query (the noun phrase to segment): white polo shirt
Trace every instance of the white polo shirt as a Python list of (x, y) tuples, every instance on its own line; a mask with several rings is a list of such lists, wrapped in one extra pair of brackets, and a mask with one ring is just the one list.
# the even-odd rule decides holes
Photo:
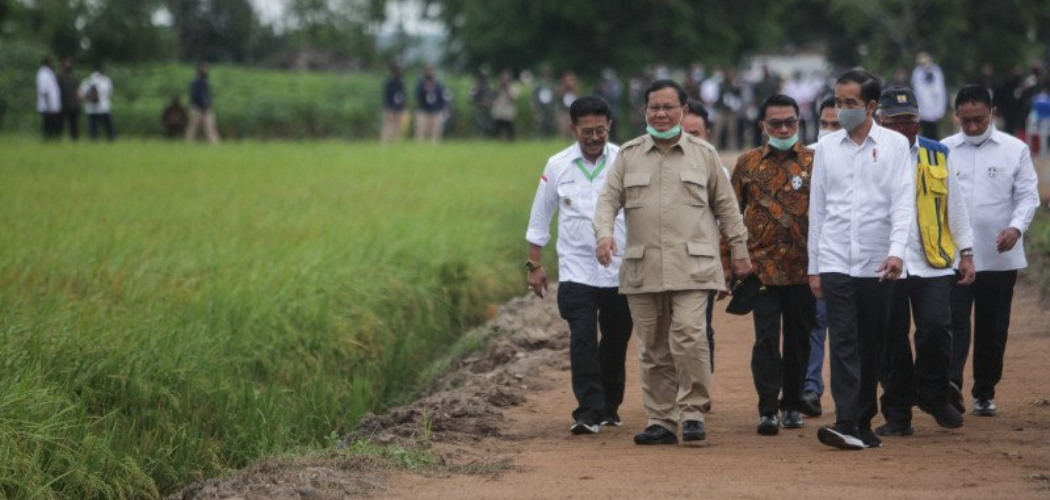
[[(89, 114), (103, 114), (110, 113), (111, 109), (111, 99), (113, 91), (112, 81), (105, 75), (96, 71), (83, 81), (79, 87), (78, 91), (84, 98), (84, 104), (85, 112)], [(98, 102), (91, 102), (87, 100), (87, 95), (91, 86), (95, 86), (98, 97)]]
[(614, 235), (618, 252), (614, 255), (612, 264), (608, 268), (601, 266), (596, 257), (596, 239), (592, 224), (596, 205), (604, 186), (608, 173), (616, 159), (620, 147), (611, 143), (607, 144), (604, 153), (595, 164), (588, 164), (577, 142), (549, 159), (540, 180), (532, 207), (526, 238), (528, 242), (543, 247), (550, 241), (550, 222), (554, 212), (558, 211), (558, 228), (557, 249), (559, 265), (559, 280), (599, 287), (619, 287), (619, 268), (627, 239), (622, 209), (615, 220)]
[(873, 123), (869, 134), (860, 146), (853, 142), (844, 129), (827, 135), (816, 144), (811, 186), (809, 216), (810, 220), (808, 243), (809, 255), (809, 274), (842, 273), (859, 278), (875, 278), (877, 269), (888, 256), (904, 259), (911, 225), (915, 217), (915, 160), (906, 137)]
[[(957, 172), (952, 159), (952, 155), (948, 155), (946, 167), (948, 172), (948, 225), (956, 250), (973, 247), (973, 234), (970, 225), (968, 211), (957, 178)], [(919, 231), (917, 214), (912, 220), (908, 247), (906, 252), (905, 265), (907, 274), (925, 278), (944, 276), (955, 274), (953, 268), (938, 268), (932, 267), (926, 257), (924, 248)], [(918, 139), (911, 149), (912, 157), (917, 159), (919, 152)], [(953, 263), (957, 269), (959, 256), (957, 252)]]
[[(962, 196), (967, 206), (974, 237), (974, 263), (977, 271), (1000, 271), (1021, 269), (1027, 266), (1023, 245), (1023, 236), (1032, 220), (1039, 205), (1038, 181), (1028, 146), (1018, 139), (994, 129), (992, 135), (980, 146), (974, 146), (965, 140), (962, 132), (941, 140), (951, 151), (950, 157), (955, 165)], [(999, 253), (996, 248), (996, 240), (999, 233), (1008, 226), (1019, 229), (1022, 236), (1010, 251)]]

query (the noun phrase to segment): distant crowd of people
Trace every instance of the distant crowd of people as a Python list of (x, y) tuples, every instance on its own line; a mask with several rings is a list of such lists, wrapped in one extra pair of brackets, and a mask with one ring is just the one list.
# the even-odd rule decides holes
[[(88, 135), (91, 140), (98, 140), (102, 131), (109, 141), (116, 140), (117, 134), (111, 111), (113, 106), (114, 88), (112, 80), (105, 74), (103, 63), (96, 63), (91, 74), (81, 82), (74, 75), (74, 61), (68, 57), (63, 60), (60, 73), (56, 74), (53, 68), (53, 58), (47, 55), (36, 73), (36, 86), (37, 110), (42, 119), (42, 132), (45, 140), (55, 140), (61, 138), (63, 131), (68, 130), (69, 138), (75, 141), (80, 138), (79, 127), (81, 108), (88, 116)], [(212, 92), (208, 77), (208, 64), (202, 61), (197, 67), (197, 76), (189, 86), (189, 111), (184, 107), (179, 96), (174, 96), (161, 113), (161, 124), (168, 139), (183, 137), (188, 143), (196, 139), (197, 131), (202, 129), (209, 143), (216, 144), (221, 140), (216, 127), (212, 101)]]
[[(820, 444), (854, 450), (882, 447), (882, 439), (913, 436), (913, 407), (930, 416), (940, 428), (957, 429), (964, 425), (964, 367), (971, 358), (970, 415), (996, 417), (996, 388), (1002, 377), (1017, 270), (1027, 267), (1023, 240), (1039, 204), (1038, 183), (1028, 144), (996, 127), (996, 92), (980, 83), (961, 86), (951, 106), (960, 131), (943, 138), (937, 126), (950, 105), (941, 73), (928, 55), (921, 54), (910, 80), (890, 83), (858, 67), (837, 75), (825, 96), (815, 83), (758, 81), (754, 113), (756, 145), (742, 152), (731, 172), (723, 166), (717, 148), (717, 116), (737, 117), (748, 108), (724, 100), (724, 89), (703, 91), (708, 82), (734, 82), (734, 76), (688, 77), (685, 86), (665, 77), (649, 83), (638, 95), (645, 133), (620, 145), (613, 142), (614, 107), (598, 95), (576, 96), (568, 105), (568, 128), (575, 142), (550, 157), (540, 175), (525, 237), (529, 246), (525, 263), (530, 291), (543, 298), (549, 285), (541, 254), (551, 241), (551, 220), (557, 215), (558, 309), (569, 325), (571, 382), (577, 405), (571, 410), (569, 432), (584, 436), (621, 424), (626, 350), (631, 335), (638, 338), (645, 427), (632, 439), (641, 446), (706, 441), (714, 363), (712, 302), (731, 295), (726, 312), (752, 315), (755, 334), (750, 366), (756, 392), (757, 434), (765, 436), (805, 426), (804, 416), (823, 416), (823, 363), (827, 343), (834, 420), (815, 431)], [(1024, 88), (1038, 123), (1046, 81)], [(812, 139), (803, 137), (806, 119), (816, 122)]]

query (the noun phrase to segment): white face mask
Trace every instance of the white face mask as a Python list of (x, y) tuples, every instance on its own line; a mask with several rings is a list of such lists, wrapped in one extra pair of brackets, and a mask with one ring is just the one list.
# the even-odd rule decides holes
[(823, 139), (826, 136), (832, 133), (833, 133), (833, 131), (826, 129), (820, 129), (818, 132), (817, 140)]
[(975, 136), (971, 136), (964, 133), (964, 137), (967, 142), (974, 146), (978, 146), (982, 144), (992, 135), (994, 128), (994, 124), (989, 124), (986, 130), (982, 134)]

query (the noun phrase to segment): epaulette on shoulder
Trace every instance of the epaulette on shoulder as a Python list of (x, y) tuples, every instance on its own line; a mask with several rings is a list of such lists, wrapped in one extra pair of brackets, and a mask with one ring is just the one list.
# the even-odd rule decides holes
[(620, 153), (628, 149), (639, 146), (644, 142), (646, 137), (645, 135), (641, 135), (624, 143), (620, 146)]

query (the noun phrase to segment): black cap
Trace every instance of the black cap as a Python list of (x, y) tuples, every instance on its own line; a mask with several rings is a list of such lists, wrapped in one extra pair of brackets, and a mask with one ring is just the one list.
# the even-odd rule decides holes
[(911, 114), (918, 115), (919, 113), (916, 97), (910, 88), (905, 86), (893, 86), (884, 90), (879, 99), (879, 109), (884, 115), (889, 116), (904, 114)]

